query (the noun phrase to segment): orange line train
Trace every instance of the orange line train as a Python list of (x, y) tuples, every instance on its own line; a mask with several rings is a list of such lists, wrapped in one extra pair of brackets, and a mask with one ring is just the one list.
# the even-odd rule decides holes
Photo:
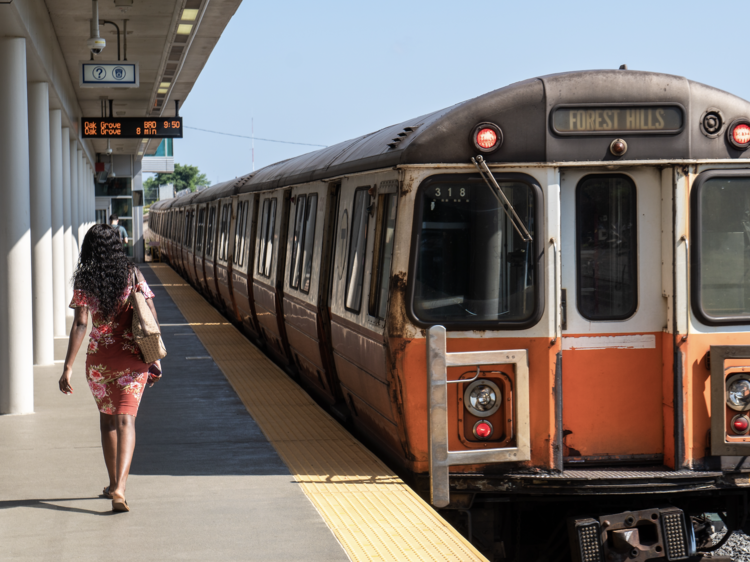
[(720, 516), (728, 530), (750, 530), (747, 501), (750, 467), (750, 102), (678, 76), (625, 70), (564, 73), (531, 79), (340, 144), (284, 161), (194, 194), (154, 203), (149, 212), (152, 236), (171, 265), (333, 414), (350, 424), (380, 455), (412, 480), (416, 489), (460, 524), (491, 560), (606, 560), (701, 559)]

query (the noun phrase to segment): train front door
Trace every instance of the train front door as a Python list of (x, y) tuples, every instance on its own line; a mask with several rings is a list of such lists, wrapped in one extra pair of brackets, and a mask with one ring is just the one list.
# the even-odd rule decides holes
[(561, 169), (561, 230), (562, 350), (564, 461), (568, 467), (579, 463), (645, 463), (662, 462), (664, 453), (663, 414), (662, 338), (667, 319), (666, 299), (662, 295), (662, 205), (661, 172), (655, 168), (634, 168), (616, 172), (586, 169)]

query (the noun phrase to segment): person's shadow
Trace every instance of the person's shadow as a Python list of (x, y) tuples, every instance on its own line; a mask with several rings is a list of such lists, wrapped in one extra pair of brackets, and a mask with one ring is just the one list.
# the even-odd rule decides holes
[[(26, 507), (46, 509), (74, 513), (79, 513), (103, 516), (109, 516), (116, 513), (108, 509), (105, 511), (98, 511), (80, 508), (57, 505), (52, 502), (67, 502), (80, 501), (101, 500), (101, 497), (88, 497), (84, 498), (65, 498), (43, 499), (35, 499), (8, 501), (0, 501), (0, 510), (22, 507)], [(106, 506), (109, 506), (109, 502), (107, 502)]]

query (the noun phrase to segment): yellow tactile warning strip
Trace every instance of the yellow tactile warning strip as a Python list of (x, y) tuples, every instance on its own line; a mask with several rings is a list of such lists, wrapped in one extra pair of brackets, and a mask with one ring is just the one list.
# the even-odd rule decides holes
[(487, 561), (482, 555), (388, 468), (322, 409), (293, 381), (265, 356), (193, 289), (165, 264), (152, 264), (152, 268), (198, 337), (231, 384), (256, 422), (280, 455), (303, 490), (354, 561), (455, 561), (460, 562)]

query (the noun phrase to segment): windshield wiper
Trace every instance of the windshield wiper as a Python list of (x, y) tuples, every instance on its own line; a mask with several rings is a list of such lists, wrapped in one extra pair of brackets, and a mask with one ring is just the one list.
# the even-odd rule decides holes
[(482, 178), (490, 189), (500, 202), (511, 223), (523, 241), (532, 243), (533, 239), (508, 199), (499, 186), (482, 156), (478, 155), (471, 158), (472, 163), (477, 167)]

